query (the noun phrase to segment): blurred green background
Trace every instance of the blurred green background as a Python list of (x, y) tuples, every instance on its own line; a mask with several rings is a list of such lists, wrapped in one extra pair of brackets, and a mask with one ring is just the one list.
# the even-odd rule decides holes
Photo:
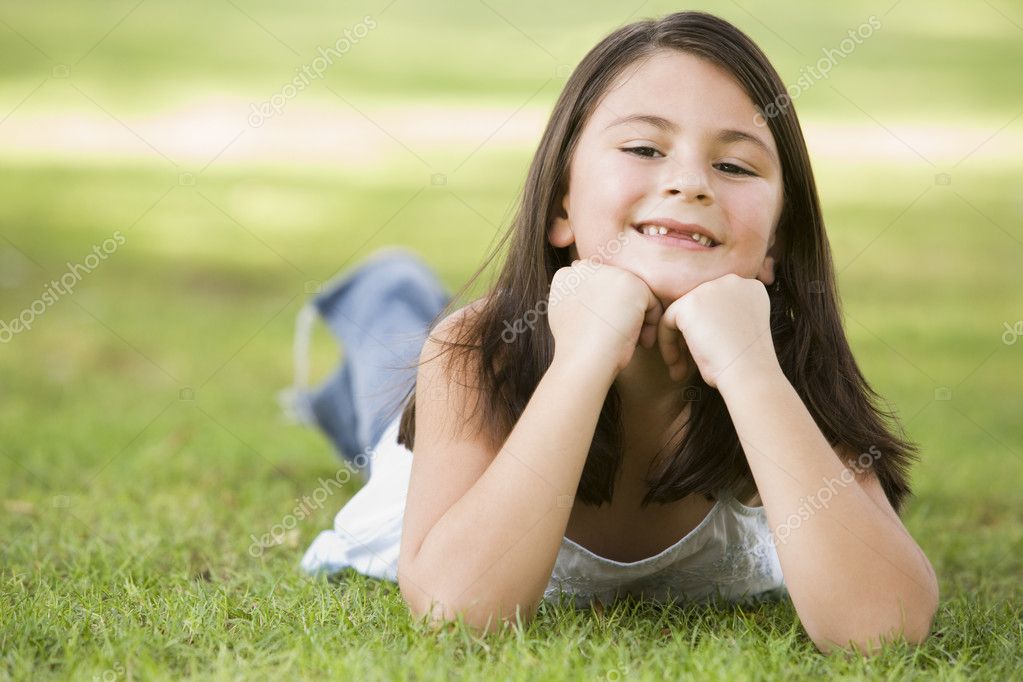
[[(509, 217), (546, 118), (571, 69), (598, 40), (622, 23), (683, 9), (669, 2), (273, 2), (242, 0), (30, 3), (3, 0), (0, 13), (0, 320), (9, 324), (42, 297), (49, 284), (119, 231), (125, 242), (0, 347), (0, 468), (3, 606), (28, 624), (41, 607), (27, 603), (26, 579), (57, 603), (98, 604), (90, 594), (122, 590), (124, 570), (188, 582), (198, 574), (234, 586), (261, 574), (292, 582), (301, 551), (344, 502), (335, 497), (259, 561), (246, 554), (250, 533), (263, 533), (339, 464), (325, 440), (282, 419), (274, 394), (290, 382), (294, 315), (317, 287), (382, 245), (400, 244), (418, 251), (453, 291), (476, 269)], [(861, 3), (767, 2), (692, 3), (734, 22), (760, 44), (788, 84), (873, 15), (882, 26), (795, 101), (814, 165), (836, 263), (849, 337), (866, 376), (903, 418), (908, 435), (922, 446), (906, 521), (940, 574), (944, 599), (982, 590), (993, 604), (1020, 597), (1023, 440), (1021, 421), (1023, 293), (1019, 280), (1023, 243), (1023, 105), (1018, 76), (1023, 57), (1023, 4), (1002, 0), (981, 3), (890, 1)], [(37, 624), (4, 632), (10, 670), (61, 648), (39, 615)], [(348, 32), (356, 38), (345, 53), (290, 97), (284, 86)], [(334, 369), (338, 349), (320, 329), (314, 339), (314, 380)], [(253, 107), (276, 97), (282, 110), (253, 126)]]

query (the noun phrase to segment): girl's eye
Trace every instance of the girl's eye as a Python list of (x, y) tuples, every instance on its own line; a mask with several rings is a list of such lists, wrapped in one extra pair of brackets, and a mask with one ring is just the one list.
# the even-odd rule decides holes
[(638, 147), (627, 148), (623, 148), (622, 151), (636, 155), (645, 158), (656, 158), (645, 152), (661, 153), (653, 147), (645, 146), (636, 146)]
[[(658, 150), (652, 147), (646, 146), (639, 146), (628, 148), (622, 148), (623, 152), (650, 159), (655, 158), (654, 154), (661, 154)], [(721, 163), (716, 165), (721, 168), (723, 172), (733, 175), (743, 175), (754, 176), (754, 173), (734, 164), (726, 163)]]
[(723, 172), (730, 174), (737, 175), (748, 175), (753, 176), (755, 174), (745, 169), (730, 163), (719, 163), (717, 167), (728, 167), (728, 169), (722, 168)]

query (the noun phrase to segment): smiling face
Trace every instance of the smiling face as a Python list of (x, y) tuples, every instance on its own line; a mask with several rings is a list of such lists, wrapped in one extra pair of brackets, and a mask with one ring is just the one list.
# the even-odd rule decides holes
[[(782, 208), (782, 174), (775, 141), (768, 130), (754, 125), (757, 108), (734, 79), (718, 66), (692, 55), (673, 50), (663, 50), (630, 66), (600, 101), (581, 132), (570, 166), (568, 191), (547, 236), (552, 246), (569, 247), (573, 258), (599, 257), (601, 261), (630, 271), (642, 278), (663, 303), (670, 303), (702, 283), (732, 273), (771, 284), (774, 280), (775, 230)], [(685, 226), (669, 226), (666, 236), (644, 235), (636, 226), (648, 221), (669, 223), (673, 220)], [(688, 232), (701, 232), (716, 242), (708, 248), (693, 241)]]

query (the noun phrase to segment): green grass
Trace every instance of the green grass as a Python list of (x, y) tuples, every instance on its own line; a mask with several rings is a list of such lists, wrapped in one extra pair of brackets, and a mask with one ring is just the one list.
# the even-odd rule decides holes
[[(959, 165), (936, 168), (910, 155), (904, 160), (823, 157), (815, 163), (853, 348), (868, 378), (902, 416), (922, 455), (904, 522), (935, 565), (943, 596), (931, 639), (918, 649), (896, 645), (872, 660), (818, 654), (788, 603), (718, 609), (621, 602), (598, 614), (548, 604), (526, 629), (479, 638), (456, 626), (432, 635), (410, 621), (395, 586), (348, 573), (338, 582), (305, 579), (296, 567), (302, 551), (358, 486), (354, 480), (256, 560), (248, 552), (250, 536), (265, 533), (340, 465), (320, 435), (282, 421), (273, 394), (290, 382), (292, 325), (310, 284), (322, 283), (383, 245), (403, 244), (421, 253), (453, 290), (472, 273), (508, 216), (533, 150), (482, 149), (443, 186), (430, 185), (429, 172), (453, 169), (477, 144), (423, 150), (431, 170), (381, 140), (381, 156), (365, 167), (256, 163), (213, 165), (191, 185), (178, 184), (185, 167), (118, 156), (92, 163), (74, 156), (8, 159), (0, 168), (0, 320), (9, 321), (41, 295), (48, 283), (118, 230), (126, 237), (119, 249), (0, 351), (0, 678), (85, 679), (341, 677), (347, 679), (480, 677), (509, 679), (854, 678), (1010, 679), (1022, 665), (1023, 431), (1019, 424), (1023, 343), (1003, 344), (1004, 325), (1023, 318), (1023, 294), (1017, 274), (1023, 247), (1018, 160), (992, 162), (1000, 137)], [(213, 92), (258, 100), (269, 95), (323, 43), (376, 7), (330, 15), (325, 2), (287, 10), (270, 3), (236, 3), (300, 51), (293, 56), (227, 3), (170, 5), (146, 1), (74, 70), (71, 77), (126, 119)], [(837, 92), (886, 123), (989, 121), (991, 133), (1018, 112), (1007, 82), (1021, 55), (1017, 29), (985, 4), (967, 16), (953, 4), (902, 1), (886, 16), (884, 29), (833, 74), (799, 101), (800, 118), (875, 125)], [(552, 59), (479, 2), (427, 11), (401, 0), (385, 13), (391, 23), (328, 77), (356, 101), (503, 102), (514, 109), (549, 77)], [(718, 9), (758, 39), (786, 77), (872, 13), (882, 15), (892, 3), (834, 13), (807, 2), (769, 10), (758, 1)], [(95, 11), (64, 3), (0, 5), (0, 18), (60, 63), (74, 61), (134, 5), (129, 2)], [(490, 4), (569, 64), (629, 12), (610, 2), (596, 5)], [(1, 118), (51, 71), (47, 59), (0, 23), (6, 56), (0, 71)], [(317, 377), (333, 370), (338, 351), (326, 333), (317, 329), (312, 354)], [(50, 108), (46, 87), (11, 115), (31, 117)], [(650, 2), (639, 14), (662, 14), (668, 3)], [(556, 81), (537, 100), (548, 107), (557, 93)], [(934, 175), (951, 171), (953, 185), (935, 185)], [(86, 112), (88, 102), (55, 99)], [(309, 101), (333, 98), (319, 87)]]

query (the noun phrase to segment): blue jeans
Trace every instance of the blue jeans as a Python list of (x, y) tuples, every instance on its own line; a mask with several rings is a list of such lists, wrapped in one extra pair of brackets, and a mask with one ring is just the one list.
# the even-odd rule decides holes
[[(370, 457), (355, 457), (374, 447), (393, 420), (399, 416), (402, 399), (414, 382), (417, 362), (430, 325), (452, 299), (433, 272), (413, 251), (400, 247), (385, 247), (374, 252), (361, 263), (327, 285), (311, 302), (300, 317), (296, 339), (296, 384), (290, 397), (290, 407), (300, 420), (315, 424), (331, 441), (340, 455), (368, 474)], [(299, 381), (301, 357), (307, 356), (308, 326), (313, 318), (310, 309), (322, 319), (342, 346), (343, 361), (340, 367), (319, 386), (308, 390)]]

